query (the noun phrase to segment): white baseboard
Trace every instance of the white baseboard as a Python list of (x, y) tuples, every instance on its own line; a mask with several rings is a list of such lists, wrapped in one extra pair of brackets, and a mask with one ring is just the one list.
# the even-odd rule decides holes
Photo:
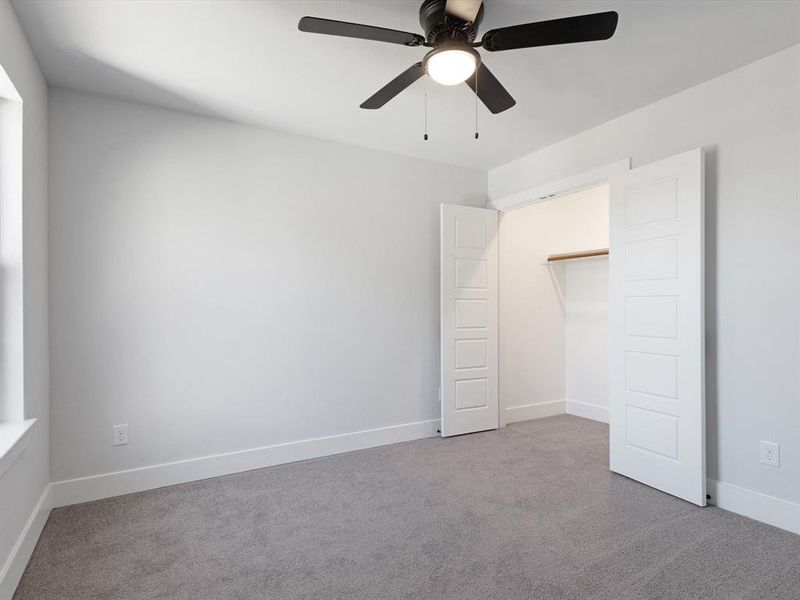
[(0, 571), (0, 600), (10, 600), (15, 592), (49, 515), (52, 506), (51, 499), (51, 486), (47, 485), (43, 491), (20, 535), (13, 547), (8, 558)]
[(800, 504), (798, 504), (737, 486), (709, 479), (707, 483), (707, 493), (711, 496), (709, 503), (721, 508), (774, 526), (800, 535)]
[(435, 436), (439, 427), (439, 420), (431, 420), (303, 440), (190, 459), (56, 482), (52, 483), (52, 505), (57, 507), (215, 477), (287, 463)]
[(571, 400), (566, 400), (566, 412), (567, 414), (584, 418), (605, 423), (609, 423), (609, 408), (587, 403)]
[(531, 404), (518, 406), (506, 407), (505, 412), (505, 424), (559, 415), (565, 413), (565, 401), (552, 401), (547, 403)]

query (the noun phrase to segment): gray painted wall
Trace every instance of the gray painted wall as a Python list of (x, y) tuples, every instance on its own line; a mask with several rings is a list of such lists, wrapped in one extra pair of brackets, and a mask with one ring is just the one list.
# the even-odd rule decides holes
[[(52, 378), (52, 477), (54, 481), (242, 449), (438, 418), (439, 341), (439, 202), (485, 204), (486, 173), (259, 129), (103, 97), (54, 89), (51, 93), (50, 194)], [(111, 448), (112, 424), (129, 423), (130, 445)]]

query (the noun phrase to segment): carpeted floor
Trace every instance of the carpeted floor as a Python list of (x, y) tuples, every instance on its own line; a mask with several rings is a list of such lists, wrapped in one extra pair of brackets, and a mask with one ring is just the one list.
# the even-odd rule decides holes
[(607, 426), (574, 417), (562, 416), (511, 425), (503, 430), (448, 439), (428, 439), (254, 471), (53, 510), (15, 598), (19, 600), (166, 599), (175, 600), (344, 599), (643, 600), (647, 599), (796, 600), (800, 597), (800, 537), (715, 508), (700, 509), (607, 471)]

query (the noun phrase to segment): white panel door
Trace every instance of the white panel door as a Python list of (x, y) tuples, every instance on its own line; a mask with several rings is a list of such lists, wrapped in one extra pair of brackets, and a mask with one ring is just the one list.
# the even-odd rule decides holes
[(703, 166), (702, 151), (697, 149), (611, 177), (610, 184), (609, 333), (610, 390), (610, 466), (611, 470), (696, 504), (706, 505), (705, 453), (704, 350), (704, 249)]
[(441, 211), (441, 433), (444, 437), (498, 428), (498, 252), (497, 247), (498, 213), (494, 210), (443, 204)]

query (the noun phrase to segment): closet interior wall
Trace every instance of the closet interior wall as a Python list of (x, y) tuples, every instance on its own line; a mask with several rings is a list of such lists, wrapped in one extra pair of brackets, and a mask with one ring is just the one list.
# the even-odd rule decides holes
[(499, 373), (501, 421), (507, 423), (569, 412), (601, 419), (607, 414), (608, 403), (607, 316), (608, 279), (608, 260), (606, 256), (569, 260), (546, 264), (549, 255), (608, 247), (608, 185), (602, 185), (529, 205), (501, 214), (499, 250)]

